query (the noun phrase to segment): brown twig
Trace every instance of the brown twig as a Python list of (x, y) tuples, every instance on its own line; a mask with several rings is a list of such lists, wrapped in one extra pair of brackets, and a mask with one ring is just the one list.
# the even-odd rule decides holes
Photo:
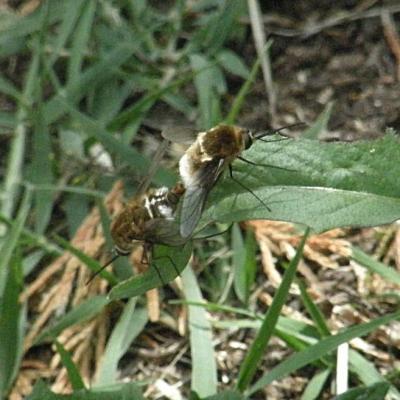
[(381, 19), (383, 27), (383, 32), (389, 47), (395, 58), (396, 59), (397, 69), (396, 77), (399, 82), (400, 80), (400, 39), (397, 31), (391, 14), (387, 10), (383, 10), (381, 15)]

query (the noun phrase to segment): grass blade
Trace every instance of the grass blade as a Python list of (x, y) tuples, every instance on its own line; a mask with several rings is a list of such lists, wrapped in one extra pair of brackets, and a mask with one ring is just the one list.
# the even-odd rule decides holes
[(329, 369), (324, 369), (326, 370), (321, 371), (314, 375), (312, 379), (311, 379), (302, 395), (301, 400), (314, 400), (320, 398), (320, 395), (323, 388), (331, 372)]
[(304, 245), (309, 233), (309, 229), (307, 229), (298, 248), (295, 256), (291, 261), (283, 277), (282, 282), (276, 292), (272, 303), (266, 314), (261, 327), (241, 366), (238, 379), (237, 388), (242, 392), (248, 387), (256, 372), (258, 366), (263, 356), (264, 352), (273, 333), (274, 328), (278, 320), (280, 312), (287, 298), (290, 287), (294, 279), (298, 264), (302, 255)]
[(370, 272), (379, 274), (381, 276), (385, 279), (398, 285), (400, 285), (400, 273), (393, 268), (389, 267), (382, 263), (376, 260), (372, 257), (364, 252), (360, 249), (356, 247), (352, 247), (352, 252), (351, 256), (353, 260), (367, 268)]
[(233, 253), (232, 260), (234, 268), (234, 287), (236, 295), (240, 300), (241, 302), (246, 303), (247, 295), (247, 291), (244, 267), (245, 260), (246, 256), (244, 246), (244, 242), (241, 230), (237, 224), (234, 224), (232, 230), (232, 247)]
[(200, 116), (200, 124), (201, 128), (207, 129), (213, 126), (217, 123), (218, 119), (214, 112), (214, 101), (216, 100), (214, 84), (214, 73), (213, 71), (216, 67), (214, 63), (204, 56), (199, 54), (192, 54), (190, 57), (190, 62), (192, 69), (195, 74), (194, 79), (194, 84), (196, 88), (198, 100), (198, 105)]
[(66, 369), (68, 374), (69, 380), (74, 391), (76, 390), (85, 389), (85, 385), (77, 367), (73, 361), (70, 354), (64, 347), (61, 343), (56, 340), (55, 343), (56, 349), (60, 356), (62, 363)]
[(20, 260), (10, 263), (10, 269), (6, 277), (4, 294), (0, 297), (0, 391), (0, 397), (5, 399), (18, 371), (23, 351), (23, 336), (26, 322), (24, 308), (19, 302), (19, 298), (21, 287), (22, 274)]
[[(349, 365), (350, 371), (354, 374), (366, 385), (368, 385), (379, 382), (387, 382), (384, 376), (381, 375), (372, 362), (368, 360), (358, 352), (354, 350), (350, 349), (349, 354)], [(389, 392), (393, 399), (398, 400), (400, 399), (400, 393), (398, 389), (392, 384)]]
[(351, 389), (341, 395), (335, 397), (335, 400), (362, 400), (366, 399), (371, 400), (380, 400), (384, 399), (389, 389), (389, 384), (385, 382), (379, 382), (369, 386)]
[[(128, 59), (135, 50), (134, 44), (128, 44), (124, 41), (111, 50), (104, 58), (85, 70), (80, 76), (80, 78), (72, 82), (64, 88), (61, 88), (44, 106), (44, 114), (46, 123), (51, 124), (61, 117), (67, 112), (66, 105), (69, 101), (72, 104), (78, 103), (81, 99), (93, 85), (99, 85), (116, 74), (116, 69)], [(67, 98), (68, 102), (65, 101)]]
[(0, 250), (0, 298), (2, 298), (5, 287), (9, 270), (8, 269), (9, 264), (16, 247), (24, 225), (29, 213), (32, 200), (32, 190), (28, 187), (25, 191), (23, 199), (17, 216), (7, 236), (3, 240), (2, 246)]
[(24, 164), (25, 147), (27, 124), (27, 106), (31, 106), (33, 99), (33, 92), (38, 78), (40, 54), (36, 53), (33, 55), (27, 76), (21, 102), (17, 114), (17, 124), (11, 144), (11, 148), (9, 153), (6, 173), (3, 186), (3, 192), (1, 208), (1, 214), (8, 218), (12, 216), (14, 210), (14, 206), (18, 203), (19, 193), (19, 185), (21, 181), (22, 171)]
[[(121, 142), (112, 136), (112, 134), (95, 121), (80, 112), (66, 101), (59, 99), (59, 101), (63, 104), (63, 108), (67, 109), (76, 120), (89, 135), (92, 135), (111, 152), (119, 156), (120, 158), (131, 166), (136, 168), (140, 172), (144, 174), (146, 173), (151, 163), (151, 161), (133, 148)], [(170, 186), (176, 182), (176, 175), (165, 169), (160, 168), (155, 175), (153, 180), (155, 184)]]
[(303, 303), (314, 322), (318, 330), (322, 337), (328, 336), (331, 334), (323, 315), (321, 311), (315, 303), (313, 302), (306, 289), (306, 287), (303, 281), (299, 279), (297, 282), (299, 286)]
[(52, 47), (51, 50), (52, 51), (48, 61), (48, 67), (50, 68), (54, 63), (60, 55), (63, 47), (66, 47), (66, 43), (72, 32), (74, 31), (76, 23), (80, 15), (82, 6), (85, 2), (85, 0), (75, 0), (74, 7), (70, 7), (68, 3), (63, 3), (64, 8), (60, 14), (64, 17), (63, 18), (58, 30), (58, 34)]
[(147, 311), (143, 308), (136, 309), (136, 298), (132, 298), (126, 305), (123, 312), (115, 326), (107, 343), (98, 371), (95, 386), (112, 384), (117, 382), (118, 363), (121, 358), (126, 352), (135, 338), (141, 333), (147, 322)]
[(33, 390), (32, 394), (27, 397), (27, 400), (145, 400), (138, 385), (132, 382), (124, 384), (121, 384), (104, 387), (100, 390), (92, 390), (82, 389), (73, 393), (68, 395), (64, 394), (57, 394), (52, 392), (43, 381), (38, 381)]
[(68, 327), (78, 323), (81, 323), (89, 320), (100, 312), (110, 301), (106, 296), (102, 296), (98, 295), (88, 299), (80, 304), (76, 307), (60, 318), (50, 327), (46, 329), (36, 338), (35, 343), (38, 344), (49, 338), (56, 338), (59, 333)]
[[(241, 109), (244, 103), (246, 97), (250, 91), (251, 87), (255, 80), (260, 67), (260, 61), (258, 57), (252, 67), (249, 75), (244, 83), (241, 87), (238, 94), (236, 95), (232, 105), (229, 113), (225, 119), (225, 122), (229, 124), (234, 124)], [(264, 50), (267, 51), (271, 45), (273, 41), (268, 41)]]
[(85, 56), (85, 52), (88, 46), (88, 43), (96, 9), (96, 2), (90, 0), (85, 2), (80, 13), (79, 21), (75, 29), (72, 40), (71, 54), (68, 65), (67, 74), (67, 79), (68, 85), (72, 84), (78, 80), (80, 75), (83, 62)]
[(328, 123), (331, 116), (332, 111), (333, 107), (333, 102), (329, 102), (326, 106), (315, 122), (302, 134), (302, 138), (317, 140), (320, 134), (321, 134), (327, 130)]
[[(202, 397), (214, 395), (217, 391), (217, 371), (212, 340), (211, 326), (204, 308), (195, 306), (189, 306), (189, 323), (192, 363), (192, 375), (191, 388), (198, 396)], [(203, 299), (194, 274), (191, 268), (187, 267), (182, 273), (183, 289), (185, 297), (189, 301), (203, 302)]]
[[(30, 171), (30, 179), (33, 185), (52, 185), (54, 180), (51, 158), (53, 153), (51, 147), (50, 133), (47, 126), (44, 122), (43, 117), (42, 101), (40, 100), (36, 112), (32, 115), (34, 119), (34, 124), (32, 150), (32, 161)], [(35, 192), (35, 232), (41, 234), (44, 232), (50, 220), (53, 207), (53, 194), (49, 191), (44, 191), (40, 190)]]

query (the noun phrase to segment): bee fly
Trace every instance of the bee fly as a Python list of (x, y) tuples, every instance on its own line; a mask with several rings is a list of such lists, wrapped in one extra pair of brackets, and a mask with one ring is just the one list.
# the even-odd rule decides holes
[(150, 189), (142, 195), (134, 196), (114, 219), (111, 225), (111, 235), (114, 241), (116, 252), (121, 255), (128, 255), (132, 250), (134, 246), (137, 242), (143, 242), (150, 245), (159, 244), (174, 246), (180, 245), (183, 241), (177, 229), (173, 230), (175, 220), (174, 215), (180, 198), (183, 194), (185, 190), (182, 184), (179, 183), (171, 189), (164, 187), (156, 189)]
[[(148, 189), (145, 193), (136, 195), (132, 197), (118, 214), (114, 218), (111, 224), (111, 236), (114, 242), (114, 256), (98, 271), (91, 277), (88, 283), (100, 272), (119, 257), (129, 255), (136, 244), (143, 243), (142, 263), (148, 263), (148, 253), (152, 251), (152, 247), (157, 244), (172, 246), (178, 246), (188, 241), (180, 236), (179, 227), (176, 223), (174, 215), (179, 201), (185, 190), (184, 186), (180, 182), (171, 189), (165, 187)], [(157, 273), (161, 277), (157, 269)]]
[(247, 129), (237, 126), (220, 124), (193, 137), (193, 131), (170, 128), (163, 131), (163, 136), (170, 141), (185, 144), (192, 143), (179, 162), (179, 172), (186, 189), (183, 199), (180, 217), (180, 233), (184, 239), (192, 235), (200, 218), (208, 195), (218, 180), (225, 168), (229, 168), (230, 176), (235, 182), (248, 191), (262, 203), (267, 209), (271, 211), (264, 201), (240, 181), (234, 178), (231, 164), (236, 158), (254, 165), (261, 165), (276, 168), (281, 168), (271, 165), (254, 163), (240, 156), (243, 151), (251, 147), (255, 140), (267, 141), (262, 138), (276, 133), (281, 130), (294, 125), (287, 126), (277, 130), (258, 132), (254, 133)]
[(88, 283), (99, 273), (119, 257), (129, 255), (136, 243), (143, 243), (143, 253), (142, 260), (148, 262), (148, 252), (152, 250), (153, 245), (158, 244), (162, 244), (172, 246), (178, 246), (187, 241), (180, 236), (179, 227), (176, 223), (174, 216), (179, 200), (185, 191), (183, 184), (179, 183), (170, 189), (166, 187), (155, 189), (154, 188), (148, 189), (149, 184), (166, 149), (169, 143), (168, 141), (164, 141), (159, 147), (151, 165), (149, 169), (149, 173), (139, 187), (138, 193), (129, 200), (118, 214), (113, 219), (110, 230), (112, 238), (114, 242), (114, 256), (99, 270), (93, 274)]

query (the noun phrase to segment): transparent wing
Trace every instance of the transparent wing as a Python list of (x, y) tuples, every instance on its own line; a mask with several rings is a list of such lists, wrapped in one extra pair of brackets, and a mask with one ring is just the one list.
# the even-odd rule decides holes
[(163, 244), (171, 246), (177, 246), (185, 243), (186, 239), (182, 238), (179, 231), (179, 226), (175, 220), (168, 219), (162, 218), (156, 218), (150, 220), (146, 222), (144, 231), (146, 232), (144, 240), (156, 244)]
[(188, 187), (187, 187), (183, 198), (180, 219), (180, 233), (183, 238), (187, 238), (192, 235), (200, 219), (208, 195), (218, 179), (223, 169), (224, 163), (224, 159), (216, 159), (204, 164), (197, 173), (193, 183)]
[(182, 126), (176, 125), (178, 126), (172, 126), (164, 127), (161, 134), (164, 138), (175, 143), (184, 144), (190, 145), (196, 140), (198, 132), (195, 128), (187, 126)]
[(152, 161), (147, 174), (140, 183), (136, 192), (136, 194), (143, 194), (148, 188), (155, 174), (164, 155), (170, 143), (169, 141), (164, 139), (158, 146), (157, 150), (153, 157)]

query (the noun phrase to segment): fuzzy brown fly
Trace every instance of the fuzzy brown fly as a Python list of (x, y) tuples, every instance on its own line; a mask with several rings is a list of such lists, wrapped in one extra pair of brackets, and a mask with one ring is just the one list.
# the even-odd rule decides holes
[[(232, 125), (220, 124), (210, 129), (193, 135), (193, 131), (188, 129), (172, 128), (164, 131), (162, 136), (171, 141), (184, 144), (191, 144), (179, 162), (179, 172), (186, 189), (183, 199), (180, 217), (180, 233), (183, 238), (187, 238), (192, 235), (201, 217), (208, 194), (215, 185), (224, 170), (228, 168), (232, 179), (243, 188), (248, 191), (255, 197), (270, 211), (268, 205), (256, 194), (241, 182), (234, 178), (231, 163), (236, 159), (255, 165), (275, 168), (286, 169), (266, 164), (257, 164), (242, 157), (242, 152), (250, 148), (253, 143), (257, 140), (268, 142), (263, 139), (266, 135), (272, 135), (289, 126), (277, 130), (258, 132), (254, 133), (247, 129)], [(286, 137), (278, 140), (286, 139)]]
[(175, 246), (182, 244), (187, 240), (182, 238), (179, 232), (179, 226), (176, 224), (174, 215), (179, 201), (185, 190), (184, 186), (180, 183), (176, 184), (173, 188), (169, 189), (165, 187), (147, 189), (155, 172), (162, 156), (165, 152), (168, 145), (168, 141), (164, 141), (160, 146), (154, 158), (152, 165), (149, 170), (149, 173), (141, 184), (138, 193), (130, 199), (112, 221), (110, 230), (112, 238), (114, 242), (114, 256), (98, 271), (91, 277), (88, 283), (99, 273), (116, 259), (120, 256), (125, 256), (130, 254), (136, 244), (143, 244), (143, 253), (142, 260), (148, 263), (148, 256), (152, 251), (152, 247), (156, 244)]

